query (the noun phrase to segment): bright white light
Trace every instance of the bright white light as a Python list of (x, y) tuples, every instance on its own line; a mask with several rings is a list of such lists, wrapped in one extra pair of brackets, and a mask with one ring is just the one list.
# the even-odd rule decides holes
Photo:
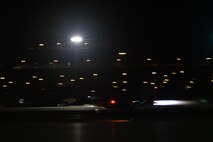
[(26, 63), (26, 61), (25, 60), (21, 60), (21, 63)]
[(13, 81), (10, 81), (7, 83), (12, 84), (13, 84)]
[(192, 84), (195, 82), (193, 81), (188, 82), (191, 84)]
[(148, 81), (143, 81), (143, 84), (148, 84)]
[(7, 85), (3, 85), (4, 88), (7, 88), (9, 86)]
[(38, 77), (36, 76), (32, 76), (33, 79), (36, 79)]
[(127, 84), (129, 82), (127, 81), (123, 81), (124, 84)]
[(212, 60), (212, 58), (211, 57), (207, 57), (206, 60)]
[(60, 78), (64, 78), (66, 76), (62, 74), (61, 73)]
[(180, 61), (181, 61), (181, 58), (178, 58), (175, 60)]
[(75, 79), (70, 79), (71, 82), (75, 82)]
[(5, 80), (7, 78), (3, 77), (0, 77), (1, 80)]
[(123, 76), (127, 76), (127, 73), (122, 73)]
[(155, 85), (155, 82), (152, 82), (149, 84), (154, 85)]
[(113, 88), (117, 88), (119, 87), (115, 85), (114, 87), (113, 85)]
[(173, 76), (174, 75), (178, 74), (176, 72), (172, 72)]
[(61, 83), (58, 83), (59, 86), (63, 86), (63, 83), (59, 82)]
[(168, 75), (164, 75), (164, 77), (168, 77)]
[(152, 72), (153, 75), (156, 75), (158, 73), (156, 72)]
[(95, 93), (96, 91), (95, 90), (91, 90), (91, 93)]
[(117, 54), (122, 56), (123, 55), (127, 55), (127, 53), (125, 52), (120, 52)]
[(179, 72), (183, 74), (185, 73), (182, 69), (182, 71)]
[(151, 61), (152, 59), (151, 58), (147, 58), (147, 61)]
[(187, 105), (194, 104), (197, 102), (191, 101), (187, 101), (173, 100), (155, 100), (154, 103), (154, 105), (159, 106), (163, 106), (178, 105)]
[(30, 82), (25, 82), (26, 85), (30, 85)]
[(78, 78), (81, 80), (84, 80), (84, 78), (82, 77)]
[(58, 42), (57, 45), (60, 46), (62, 44)]
[(117, 84), (117, 82), (116, 81), (112, 81), (112, 84)]
[(91, 60), (89, 59), (87, 59), (86, 62), (91, 62)]
[(39, 78), (39, 81), (43, 81), (44, 79), (43, 78)]
[(75, 43), (79, 43), (83, 40), (81, 36), (75, 36), (71, 38), (71, 41)]
[(116, 59), (117, 62), (121, 62), (121, 59)]
[(98, 74), (96, 73), (94, 73), (93, 76), (98, 76)]

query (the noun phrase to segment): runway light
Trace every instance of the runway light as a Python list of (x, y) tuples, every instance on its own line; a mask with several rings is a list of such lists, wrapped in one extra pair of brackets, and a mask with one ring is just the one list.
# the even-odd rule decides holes
[(127, 84), (129, 82), (127, 81), (123, 81), (124, 84)]
[(127, 73), (122, 73), (123, 76), (127, 76)]
[(39, 81), (43, 81), (44, 79), (43, 78), (39, 78)]
[(152, 72), (153, 75), (156, 75), (158, 73), (156, 72)]
[(78, 78), (81, 80), (84, 80), (84, 78), (82, 77)]
[(0, 77), (1, 80), (5, 80), (7, 78), (3, 77)]
[(7, 82), (10, 84), (11, 84), (15, 83), (12, 81)]
[(25, 82), (26, 85), (30, 85), (30, 82)]
[(44, 47), (44, 45), (45, 44), (41, 43), (40, 42), (39, 47)]
[(57, 45), (60, 46), (62, 44), (58, 42)]
[(182, 74), (186, 73), (182, 70), (179, 72)]
[(79, 43), (84, 39), (80, 36), (75, 36), (71, 38), (71, 41), (75, 43)]
[(177, 61), (181, 61), (181, 58), (176, 58)]
[(21, 63), (26, 63), (26, 60), (21, 60)]
[(117, 62), (121, 62), (121, 59), (116, 59)]
[(93, 76), (98, 76), (98, 74), (96, 73), (94, 73)]
[(148, 81), (143, 81), (143, 84), (148, 84)]
[(127, 53), (125, 52), (119, 52), (118, 55), (124, 56), (122, 55), (127, 55)]
[(119, 87), (115, 85), (114, 87), (113, 85), (113, 88), (117, 88)]
[(211, 57), (207, 57), (206, 60), (212, 60), (212, 58)]
[(117, 82), (116, 81), (112, 81), (112, 84), (117, 84)]
[(32, 76), (33, 79), (36, 79), (38, 77), (36, 76)]

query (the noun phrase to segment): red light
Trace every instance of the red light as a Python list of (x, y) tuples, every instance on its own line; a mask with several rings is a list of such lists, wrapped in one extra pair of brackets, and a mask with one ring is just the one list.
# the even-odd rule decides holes
[(110, 100), (110, 104), (114, 105), (115, 103), (116, 105), (116, 101), (114, 100)]

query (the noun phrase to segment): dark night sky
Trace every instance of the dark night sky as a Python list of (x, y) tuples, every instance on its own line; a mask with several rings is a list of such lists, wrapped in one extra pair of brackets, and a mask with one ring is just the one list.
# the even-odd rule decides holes
[(71, 1), (41, 1), (37, 0), (26, 2), (22, 1), (4, 2), (0, 5), (1, 11), (1, 20), (2, 42), (5, 45), (1, 47), (1, 51), (6, 51), (9, 57), (11, 51), (20, 51), (20, 50), (35, 46), (38, 42), (55, 42), (59, 41), (66, 42), (72, 34), (81, 33), (88, 41), (95, 43), (101, 47), (107, 47), (113, 50), (126, 49), (137, 54), (138, 50), (142, 53), (169, 55), (171, 56), (180, 55), (190, 55), (190, 57), (198, 55), (212, 55), (213, 51), (213, 11), (211, 8), (211, 2), (205, 1), (200, 1), (196, 2), (192, 0), (190, 1), (185, 0), (184, 2), (178, 1), (174, 2), (166, 1), (133, 1), (116, 3), (115, 1), (109, 2), (100, 1), (99, 3), (84, 1), (73, 2)]

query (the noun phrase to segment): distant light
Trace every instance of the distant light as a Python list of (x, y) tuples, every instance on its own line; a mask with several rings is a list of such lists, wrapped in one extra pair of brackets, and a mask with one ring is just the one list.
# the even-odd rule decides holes
[(86, 62), (91, 62), (91, 60), (89, 59), (87, 59)]
[(55, 60), (52, 62), (57, 63), (59, 62), (59, 60)]
[(1, 80), (5, 80), (7, 78), (3, 77), (0, 77)]
[(7, 82), (10, 84), (11, 84), (15, 83), (12, 81)]
[(116, 85), (114, 85), (113, 88), (118, 88), (118, 86)]
[(98, 74), (96, 73), (94, 73), (93, 76), (98, 76)]
[(21, 60), (21, 63), (26, 63), (26, 60)]
[(64, 78), (66, 76), (62, 74), (61, 73), (60, 78)]
[(191, 89), (193, 87), (189, 86), (185, 86), (185, 89)]
[(213, 80), (210, 81), (213, 83)]
[(112, 84), (117, 84), (117, 82), (116, 81), (112, 81)]
[(62, 45), (62, 44), (58, 42), (57, 44), (58, 46)]
[(75, 82), (75, 79), (70, 79), (71, 82)]
[(148, 81), (143, 81), (143, 84), (148, 84)]
[(84, 39), (80, 36), (75, 36), (71, 38), (71, 41), (75, 43), (79, 43)]
[(168, 75), (164, 75), (164, 77), (168, 77)]
[(124, 84), (127, 84), (129, 82), (127, 81), (123, 81)]
[(212, 60), (212, 58), (211, 57), (207, 57), (206, 60)]
[(152, 59), (151, 58), (147, 58), (147, 61), (151, 61)]
[(123, 76), (127, 76), (127, 73), (122, 73)]
[(39, 47), (44, 47), (44, 45), (45, 44), (41, 43), (40, 42)]
[(30, 85), (32, 83), (28, 82), (25, 82), (26, 85)]
[(84, 80), (84, 78), (82, 77), (78, 78), (81, 80)]
[(91, 90), (91, 93), (95, 93), (96, 91), (95, 90)]
[(176, 75), (178, 73), (176, 72), (172, 72), (173, 75)]
[(114, 105), (115, 103), (116, 105), (116, 101), (114, 100), (110, 100), (110, 104)]
[(179, 72), (182, 74), (186, 73), (182, 70), (182, 71)]
[(34, 79), (36, 79), (38, 77), (34, 75), (34, 76), (31, 77)]
[(158, 73), (156, 72), (152, 72), (153, 75), (156, 75)]
[(169, 82), (163, 81), (163, 84), (167, 84)]
[(165, 82), (168, 82), (170, 80), (168, 79), (164, 79)]
[(64, 84), (60, 82), (58, 84), (59, 86), (63, 86)]
[(157, 85), (156, 87), (155, 85), (154, 89), (158, 89)]
[(155, 82), (152, 82), (149, 84), (154, 85), (155, 85)]
[(181, 61), (181, 58), (176, 58), (177, 61)]
[(90, 44), (86, 42), (83, 44), (87, 45)]
[(121, 62), (121, 59), (116, 59), (117, 62)]
[(193, 84), (195, 82), (193, 81), (189, 81), (190, 84)]
[(123, 92), (126, 92), (128, 90), (126, 89), (122, 89)]
[(39, 78), (39, 81), (43, 81), (44, 79), (43, 78)]
[(119, 52), (118, 55), (124, 56), (122, 55), (127, 55), (127, 53), (125, 52)]
[(24, 104), (25, 99), (24, 101), (24, 99), (19, 99), (18, 102), (20, 104)]
[(9, 86), (7, 85), (3, 85), (3, 88), (7, 88)]

